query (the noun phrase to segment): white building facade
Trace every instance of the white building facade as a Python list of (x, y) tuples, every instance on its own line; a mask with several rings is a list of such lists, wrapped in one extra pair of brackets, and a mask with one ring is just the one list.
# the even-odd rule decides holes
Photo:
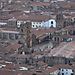
[(53, 19), (51, 19), (47, 21), (36, 22), (32, 22), (32, 28), (48, 28), (52, 27), (56, 28), (56, 21)]
[(74, 75), (74, 73), (72, 69), (65, 69), (61, 68), (59, 71), (59, 75)]
[(50, 20), (43, 22), (43, 27), (49, 28), (52, 27), (56, 28), (56, 21), (54, 19), (50, 19)]
[(42, 22), (32, 22), (32, 28), (41, 28), (43, 26)]
[[(51, 20), (43, 21), (33, 21), (31, 22), (32, 26), (30, 27), (35, 28), (48, 28), (52, 27), (56, 28), (56, 21), (53, 19), (49, 19)], [(17, 21), (17, 27), (20, 27), (21, 24), (27, 22), (25, 21)]]

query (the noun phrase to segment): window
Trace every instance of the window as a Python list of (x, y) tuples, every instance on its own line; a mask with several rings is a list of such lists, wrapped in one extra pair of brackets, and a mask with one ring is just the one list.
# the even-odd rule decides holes
[(63, 68), (62, 71), (64, 71)]
[(71, 75), (74, 75), (72, 72)]
[(35, 24), (35, 22), (32, 23)]
[(15, 39), (18, 39), (18, 34), (15, 34)]
[(51, 24), (53, 24), (53, 21), (51, 21)]
[(8, 39), (8, 34), (7, 33), (3, 33), (3, 39)]
[(34, 25), (33, 26), (34, 28)]
[(64, 75), (64, 73), (61, 74)]
[(9, 39), (14, 40), (14, 34), (13, 33), (9, 33)]
[(54, 39), (56, 42), (56, 37)]
[(0, 33), (0, 39), (2, 39), (2, 33)]
[(38, 22), (37, 23), (38, 25)]
[(40, 10), (41, 7), (39, 6), (37, 6), (37, 10)]
[(41, 27), (40, 25), (39, 27)]
[(74, 72), (74, 70), (71, 71)]
[(42, 22), (38, 23), (41, 24), (41, 23)]
[(68, 69), (65, 70), (68, 71)]
[(73, 31), (73, 35), (75, 35), (75, 31)]
[(38, 27), (36, 24), (36, 29)]
[(57, 41), (59, 41), (59, 37), (58, 36)]

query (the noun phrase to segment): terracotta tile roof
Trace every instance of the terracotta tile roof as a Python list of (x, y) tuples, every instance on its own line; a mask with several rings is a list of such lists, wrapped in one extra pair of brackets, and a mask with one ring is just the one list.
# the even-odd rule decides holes
[(74, 70), (75, 68), (75, 63), (70, 64), (72, 65), (68, 64), (61, 64), (55, 65), (55, 67), (60, 68), (66, 69), (70, 69)]
[(58, 70), (59, 72), (59, 69), (75, 69), (74, 66), (75, 68), (75, 66), (67, 64), (59, 64), (55, 65), (53, 67), (49, 67), (48, 69), (48, 66), (46, 70), (50, 73), (54, 72)]
[(75, 7), (75, 2), (69, 2), (61, 1), (63, 2), (59, 2), (60, 7), (64, 8), (65, 9), (74, 9)]
[(11, 17), (7, 15), (8, 16), (0, 16), (0, 20), (7, 20), (11, 18)]
[(0, 71), (0, 75), (16, 75), (16, 72), (11, 71), (1, 70)]
[(12, 10), (10, 11), (2, 11), (0, 15), (0, 20), (8, 20), (14, 18), (15, 19), (19, 16), (23, 14), (23, 12), (18, 10)]
[(6, 47), (6, 50), (9, 51), (14, 51), (21, 47), (23, 45), (16, 43), (12, 44), (11, 44)]
[(69, 12), (67, 15), (65, 12), (64, 17), (66, 19), (70, 19), (75, 18), (75, 13), (73, 12), (74, 13)]
[(75, 26), (68, 26), (63, 29), (66, 30), (66, 29), (69, 30), (75, 30)]
[(31, 2), (31, 5), (34, 6), (49, 6), (51, 4), (48, 2)]
[(56, 31), (58, 29), (54, 28), (51, 28), (47, 29), (37, 29), (39, 30), (36, 29), (32, 29), (32, 34), (34, 34), (38, 37), (42, 36), (48, 33), (52, 33)]
[[(24, 2), (17, 2), (10, 4), (3, 8), (3, 10), (21, 10), (22, 11), (27, 10), (29, 9), (25, 6)], [(23, 5), (24, 5), (24, 6), (23, 7)]]
[(48, 65), (42, 61), (38, 61), (38, 64), (43, 65)]
[(74, 53), (75, 55), (75, 45), (74, 47), (75, 43), (75, 42), (71, 41), (73, 42), (65, 43), (67, 42), (62, 43), (56, 48), (52, 49), (50, 53), (49, 54), (49, 55), (58, 56), (69, 58), (73, 57), (71, 58), (75, 57)]
[(0, 52), (2, 53), (6, 53), (7, 52), (5, 48), (6, 47), (3, 47), (0, 43)]
[(16, 28), (9, 28), (5, 27), (7, 28), (0, 28), (0, 30), (11, 31), (17, 31)]
[(48, 68), (45, 70), (49, 73), (51, 73), (57, 71), (59, 69), (56, 67), (51, 67), (53, 68)]
[(24, 15), (19, 15), (21, 16), (17, 17), (17, 20), (23, 20), (24, 21), (28, 20), (38, 22), (39, 21), (41, 21), (39, 22), (44, 21), (49, 19), (49, 16), (37, 14), (22, 14)]
[(19, 34), (19, 32), (14, 28), (0, 28), (0, 32), (5, 33), (14, 33), (17, 34), (15, 33)]

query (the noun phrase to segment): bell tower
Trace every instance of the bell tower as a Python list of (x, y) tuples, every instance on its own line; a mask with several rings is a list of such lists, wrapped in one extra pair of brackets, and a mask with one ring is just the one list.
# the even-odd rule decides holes
[(56, 27), (59, 29), (63, 28), (64, 20), (64, 18), (62, 12), (60, 14), (59, 12), (56, 16)]
[(20, 33), (21, 37), (20, 36), (20, 41), (23, 45), (22, 48), (24, 52), (28, 53), (29, 48), (31, 47), (30, 43), (31, 39), (31, 23), (32, 22), (28, 21), (25, 23), (20, 25), (19, 29), (18, 29)]

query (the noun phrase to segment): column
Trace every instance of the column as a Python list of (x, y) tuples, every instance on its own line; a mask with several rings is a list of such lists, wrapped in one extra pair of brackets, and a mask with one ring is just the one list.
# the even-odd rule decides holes
[(0, 33), (0, 39), (2, 39), (2, 33)]
[(10, 40), (9, 36), (9, 32), (7, 35), (8, 40)]
[(3, 40), (3, 33), (1, 33), (2, 36), (1, 40)]

